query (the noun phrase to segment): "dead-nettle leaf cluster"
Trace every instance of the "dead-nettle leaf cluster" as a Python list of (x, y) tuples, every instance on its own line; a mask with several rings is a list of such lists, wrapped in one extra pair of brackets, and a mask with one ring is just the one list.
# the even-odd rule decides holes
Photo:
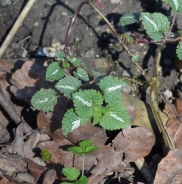
[[(97, 72), (87, 72), (87, 69), (83, 62), (79, 59), (67, 56), (62, 52), (56, 53), (57, 61), (52, 63), (47, 67), (46, 74), (46, 80), (52, 82), (57, 82), (55, 85), (55, 89), (41, 89), (36, 93), (34, 95), (31, 100), (31, 104), (35, 109), (42, 110), (46, 112), (53, 111), (54, 107), (57, 103), (57, 97), (61, 94), (68, 98), (72, 100), (74, 105), (73, 108), (67, 110), (62, 121), (62, 128), (65, 136), (66, 135), (81, 125), (85, 125), (87, 123), (92, 120), (93, 124), (95, 125), (99, 123), (102, 127), (108, 130), (113, 130), (120, 129), (126, 127), (130, 125), (130, 117), (125, 107), (121, 102), (121, 94), (120, 89), (128, 84), (118, 77), (108, 76), (103, 76)], [(84, 89), (84, 86), (87, 86), (87, 89)]]

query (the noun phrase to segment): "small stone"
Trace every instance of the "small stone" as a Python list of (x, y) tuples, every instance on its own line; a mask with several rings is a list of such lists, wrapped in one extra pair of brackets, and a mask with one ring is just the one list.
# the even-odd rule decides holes
[(7, 6), (12, 4), (12, 1), (10, 0), (1, 0), (1, 5), (3, 6)]
[(120, 1), (122, 0), (111, 0), (112, 5), (113, 4), (122, 2)]
[(167, 97), (166, 98), (170, 99), (173, 95), (171, 91), (168, 89), (166, 89), (163, 94)]
[(127, 77), (131, 77), (131, 74), (126, 70), (124, 70), (122, 74), (122, 76)]
[(79, 42), (80, 41), (79, 37), (76, 37), (75, 40), (77, 42)]
[(61, 45), (60, 42), (59, 43), (58, 41), (53, 43), (50, 45), (54, 48), (56, 48)]
[(132, 91), (130, 86), (122, 86), (121, 89), (123, 92), (130, 94)]

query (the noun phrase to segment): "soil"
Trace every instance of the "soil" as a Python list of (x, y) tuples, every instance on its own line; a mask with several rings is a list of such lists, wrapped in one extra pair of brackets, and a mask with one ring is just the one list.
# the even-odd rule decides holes
[[(65, 41), (65, 37), (69, 24), (70, 18), (75, 12), (82, 0), (71, 1), (67, 0), (40, 0), (35, 2), (20, 28), (17, 32), (10, 44), (3, 57), (2, 60), (11, 64), (11, 68), (15, 71), (16, 67), (21, 68), (18, 64), (22, 65), (25, 61), (30, 59), (35, 60), (38, 62), (43, 62), (47, 60), (52, 59), (51, 55), (47, 56), (43, 48), (52, 49), (56, 47), (63, 48)], [(116, 40), (107, 26), (96, 12), (90, 6), (85, 6), (81, 11), (71, 33), (70, 44), (70, 49), (72, 56), (81, 57), (87, 65), (89, 67), (106, 74), (111, 73), (118, 76), (139, 77), (142, 81), (143, 79), (140, 73), (131, 62), (125, 51), (120, 51), (115, 47)], [(123, 27), (119, 25), (119, 18), (124, 14), (130, 12), (137, 12), (148, 11), (152, 13), (155, 12), (161, 12), (171, 18), (170, 9), (168, 5), (159, 1), (158, 3), (151, 0), (126, 0), (120, 0), (116, 1), (102, 0), (103, 7), (102, 12), (114, 26), (120, 34), (129, 31), (137, 34), (142, 37), (146, 35), (142, 28), (137, 24)], [(176, 45), (168, 44), (164, 49), (162, 53), (161, 66), (159, 85), (159, 91), (158, 95), (160, 104), (163, 104), (163, 98), (160, 92), (168, 89), (172, 91), (174, 96), (177, 94), (177, 90), (181, 90), (181, 75), (178, 69), (177, 70), (173, 64), (176, 58), (175, 51)], [(13, 24), (16, 19), (28, 0), (1, 0), (0, 9), (0, 44), (2, 44)], [(133, 49), (138, 50), (140, 54), (139, 65), (146, 69), (149, 76), (151, 78), (154, 65), (153, 61), (155, 57), (156, 46), (152, 44), (147, 45), (143, 44), (132, 45)], [(174, 32), (178, 29), (182, 29), (182, 15), (178, 15), (174, 28)], [(140, 90), (136, 89), (134, 92), (139, 98), (144, 99), (143, 94)], [(138, 179), (144, 181), (138, 173)], [(29, 119), (28, 113), (24, 113), (27, 115), (26, 120)]]

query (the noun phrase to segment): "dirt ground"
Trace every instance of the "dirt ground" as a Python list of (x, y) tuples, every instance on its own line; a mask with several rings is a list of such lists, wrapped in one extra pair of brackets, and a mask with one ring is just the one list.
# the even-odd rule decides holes
[[(51, 49), (59, 48), (63, 48), (65, 41), (65, 37), (69, 24), (70, 18), (75, 12), (82, 0), (48, 0), (37, 0), (31, 9), (20, 28), (17, 32), (3, 56), (2, 61), (10, 64), (12, 70), (8, 76), (8, 81), (19, 89), (23, 89), (27, 81), (31, 88), (35, 82), (34, 80), (38, 78), (37, 74), (39, 71), (40, 78), (46, 73), (40, 70), (39, 64), (52, 59), (50, 53)], [(107, 74), (111, 73), (114, 75), (128, 77), (138, 77), (143, 80), (140, 73), (131, 62), (125, 51), (118, 50), (115, 45), (116, 41), (108, 27), (98, 14), (90, 6), (85, 6), (80, 13), (72, 31), (70, 41), (70, 49), (73, 56), (82, 58), (86, 65), (92, 69)], [(161, 12), (171, 18), (170, 8), (167, 4), (153, 1), (154, 0), (101, 0), (103, 7), (102, 12), (108, 19), (120, 34), (129, 31), (136, 33), (142, 37), (146, 36), (144, 30), (137, 24), (122, 27), (118, 24), (121, 16), (126, 13), (131, 12), (140, 12), (144, 11), (155, 12)], [(164, 47), (162, 54), (159, 83), (160, 83), (158, 96), (161, 107), (164, 107), (162, 92), (169, 90), (173, 92), (172, 96), (176, 95), (178, 90), (182, 90), (182, 80), (180, 71), (174, 65), (176, 58), (175, 50), (176, 44), (170, 44)], [(3, 83), (3, 91), (13, 92), (14, 97), (7, 95), (12, 101), (14, 106), (18, 102), (12, 100), (17, 97), (21, 101), (19, 102), (20, 107), (16, 106), (18, 114), (23, 114), (26, 121), (32, 124), (33, 129), (37, 128), (36, 121), (47, 131), (42, 122), (52, 118), (50, 114), (43, 115), (32, 110), (29, 106), (30, 99), (35, 90), (28, 87), (18, 92), (13, 87)], [(0, 0), (0, 45), (2, 44), (16, 19), (28, 0)], [(153, 72), (156, 45), (151, 44), (147, 45), (142, 43), (131, 47), (140, 52), (139, 65), (146, 69), (148, 75), (151, 77)], [(38, 177), (47, 170), (42, 166), (41, 170), (36, 168), (39, 167), (27, 159), (22, 160), (15, 154), (11, 160), (16, 160), (15, 165), (11, 165), (8, 161), (8, 167), (14, 169), (16, 164), (21, 164), (20, 169), (22, 173), (27, 163), (34, 169), (29, 168), (29, 175), (27, 177), (27, 183), (33, 183), (32, 175), (41, 184), (43, 180), (43, 176), (39, 180)], [(7, 116), (2, 108), (2, 112), (5, 116), (3, 127), (8, 127), (3, 134), (1, 143), (6, 145), (13, 141), (13, 131), (21, 132), (17, 128), (16, 122), (13, 126), (8, 124), (13, 120)], [(182, 29), (182, 15), (178, 15), (174, 29), (174, 31)], [(147, 183), (138, 170), (135, 170), (135, 182)], [(134, 95), (146, 102), (147, 100), (139, 88), (133, 90)], [(33, 65), (31, 73), (34, 79), (29, 79), (23, 72), (28, 72)], [(126, 168), (127, 172), (122, 176), (130, 179), (125, 183), (130, 183), (132, 177)], [(26, 60), (34, 60), (39, 63), (35, 66), (29, 61), (25, 64)], [(57, 138), (57, 134), (51, 135), (57, 146)], [(1, 155), (5, 162), (11, 158), (5, 155)], [(38, 84), (40, 88), (45, 81), (41, 79)], [(30, 147), (27, 152), (32, 159), (34, 153), (29, 151)], [(51, 169), (47, 176), (49, 177), (55, 174)], [(39, 144), (44, 148), (47, 146), (51, 149), (51, 145), (47, 145)], [(16, 69), (20, 69), (23, 64), (23, 70), (15, 72)], [(60, 124), (56, 124), (55, 130), (60, 128)], [(2, 152), (0, 154), (9, 152), (10, 148)], [(6, 179), (12, 174), (5, 173)], [(162, 159), (156, 156), (157, 163)], [(50, 183), (55, 181), (44, 180)], [(58, 147), (65, 146), (60, 143)], [(23, 107), (28, 107), (22, 112)], [(62, 168), (62, 165), (58, 165), (58, 168)], [(17, 177), (13, 183), (17, 183)], [(60, 181), (55, 177), (58, 184)], [(155, 174), (157, 168), (153, 169)], [(36, 169), (39, 174), (35, 174)], [(0, 177), (4, 174), (0, 172)], [(63, 99), (65, 104), (68, 102)], [(25, 78), (25, 81), (19, 81)], [(157, 153), (154, 148), (153, 152)], [(18, 95), (15, 97), (16, 91)], [(0, 163), (0, 168), (3, 166)], [(18, 153), (20, 152), (18, 147)], [(152, 160), (150, 156), (149, 160)], [(161, 151), (160, 149), (157, 154)]]

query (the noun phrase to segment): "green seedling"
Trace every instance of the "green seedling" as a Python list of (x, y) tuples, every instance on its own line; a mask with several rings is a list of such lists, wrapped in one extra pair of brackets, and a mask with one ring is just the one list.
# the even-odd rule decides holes
[(69, 151), (75, 154), (81, 155), (83, 156), (82, 161), (82, 175), (79, 170), (73, 167), (69, 168), (64, 168), (62, 171), (62, 172), (67, 178), (70, 182), (63, 182), (60, 184), (86, 184), (88, 183), (88, 179), (85, 175), (84, 177), (84, 171), (85, 155), (86, 155), (98, 149), (98, 147), (94, 146), (92, 141), (90, 140), (84, 140), (79, 143), (79, 146), (77, 146), (69, 147), (68, 150)]
[(77, 169), (73, 167), (69, 168), (68, 166), (67, 168), (63, 168), (62, 173), (66, 176), (67, 180), (71, 181), (69, 182), (61, 182), (61, 184), (88, 184), (88, 178), (85, 176), (84, 175), (80, 176), (80, 171)]
[(69, 151), (75, 154), (81, 155), (83, 156), (82, 167), (82, 177), (84, 173), (85, 156), (86, 155), (98, 149), (98, 147), (94, 146), (92, 141), (90, 140), (84, 140), (80, 142), (79, 145), (80, 146), (75, 146), (68, 148), (68, 152)]
[(42, 150), (40, 154), (42, 156), (42, 160), (43, 162), (48, 161), (52, 160), (51, 159), (51, 155), (49, 151), (47, 150)]

